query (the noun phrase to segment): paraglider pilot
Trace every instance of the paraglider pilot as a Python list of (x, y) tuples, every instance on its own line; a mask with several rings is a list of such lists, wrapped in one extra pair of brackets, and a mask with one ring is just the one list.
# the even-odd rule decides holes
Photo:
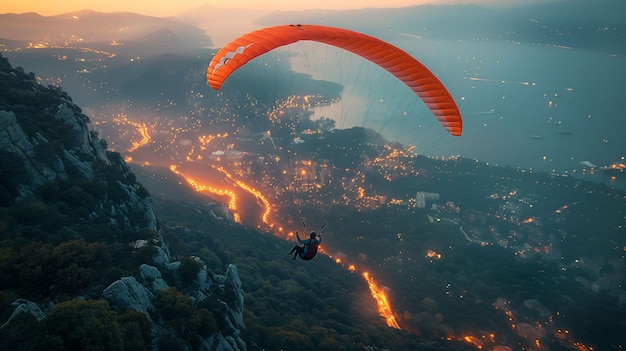
[(303, 246), (296, 245), (288, 254), (293, 254), (292, 261), (299, 257), (303, 260), (310, 260), (316, 256), (318, 248), (322, 241), (321, 233), (311, 232), (309, 239), (300, 239), (298, 231), (295, 232), (297, 240), (301, 244), (303, 244)]

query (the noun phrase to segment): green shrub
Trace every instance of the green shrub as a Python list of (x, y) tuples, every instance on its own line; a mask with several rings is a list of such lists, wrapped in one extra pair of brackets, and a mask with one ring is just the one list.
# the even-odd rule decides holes
[(80, 351), (84, 350), (97, 351), (124, 351), (122, 336), (119, 325), (116, 320), (118, 314), (111, 309), (105, 300), (83, 300), (75, 299), (60, 303), (54, 307), (45, 320), (47, 328), (51, 334), (59, 336), (63, 342), (64, 350), (73, 350)]

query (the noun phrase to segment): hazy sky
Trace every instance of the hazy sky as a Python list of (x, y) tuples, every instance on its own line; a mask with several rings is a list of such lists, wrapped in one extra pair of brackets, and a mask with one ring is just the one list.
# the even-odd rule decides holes
[(340, 9), (374, 7), (400, 7), (432, 3), (444, 4), (455, 3), (467, 3), (486, 4), (495, 2), (500, 5), (524, 2), (538, 2), (542, 0), (408, 0), (346, 0), (342, 1), (334, 0), (175, 0), (91, 0), (1, 0), (0, 5), (0, 13), (13, 13), (36, 12), (43, 15), (53, 15), (87, 9), (105, 12), (133, 12), (156, 16), (167, 16), (176, 15), (198, 6), (209, 5), (225, 8), (236, 8), (259, 9), (260, 11), (318, 9)]

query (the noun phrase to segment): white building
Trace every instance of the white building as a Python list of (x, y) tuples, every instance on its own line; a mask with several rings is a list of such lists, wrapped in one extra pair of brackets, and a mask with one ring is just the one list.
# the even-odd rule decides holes
[(435, 193), (417, 192), (416, 195), (416, 207), (419, 208), (424, 208), (426, 207), (426, 203), (429, 202), (437, 201), (441, 198), (440, 197), (439, 193)]

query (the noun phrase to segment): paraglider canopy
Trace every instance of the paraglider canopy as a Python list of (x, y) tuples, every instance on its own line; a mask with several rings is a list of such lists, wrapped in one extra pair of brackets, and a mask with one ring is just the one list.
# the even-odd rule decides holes
[(251, 60), (276, 48), (304, 40), (313, 41), (335, 46), (358, 55), (380, 66), (408, 86), (428, 107), (446, 130), (453, 136), (460, 136), (462, 132), (462, 121), (460, 112), (452, 96), (439, 79), (423, 64), (403, 50), (389, 43), (362, 33), (344, 29), (326, 26), (297, 24), (269, 27), (248, 33), (232, 41), (219, 50), (210, 63), (207, 70), (207, 81), (212, 88), (219, 90), (226, 79), (236, 70)]

